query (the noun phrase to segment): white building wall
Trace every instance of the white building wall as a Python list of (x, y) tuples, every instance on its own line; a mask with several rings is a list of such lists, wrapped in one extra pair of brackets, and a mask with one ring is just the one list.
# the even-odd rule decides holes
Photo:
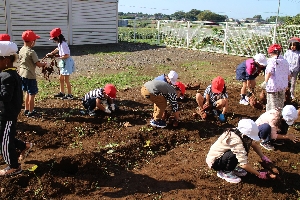
[[(42, 37), (37, 41), (36, 46), (53, 46), (52, 41), (49, 41), (49, 34), (52, 29), (57, 27), (61, 28), (62, 32), (66, 39), (69, 45), (99, 44), (108, 43), (117, 43), (117, 22), (118, 16), (117, 12), (118, 2), (117, 0), (61, 0), (63, 1), (51, 0), (0, 0), (0, 18), (2, 18), (0, 25), (0, 32), (11, 34), (11, 40), (17, 43), (18, 46), (24, 45), (21, 36), (23, 31), (28, 30), (32, 30)], [(5, 4), (7, 9), (5, 12), (5, 6)], [(6, 15), (8, 17), (5, 21)]]

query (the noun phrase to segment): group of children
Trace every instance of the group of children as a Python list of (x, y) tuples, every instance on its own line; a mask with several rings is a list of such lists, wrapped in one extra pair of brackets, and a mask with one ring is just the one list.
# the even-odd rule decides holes
[[(22, 80), (22, 89), (25, 93), (25, 109), (24, 114), (29, 117), (33, 117), (36, 115), (36, 111), (34, 109), (34, 100), (35, 96), (38, 92), (38, 87), (36, 77), (36, 66), (41, 68), (45, 67), (47, 63), (43, 62), (40, 62), (36, 53), (32, 48), (35, 46), (36, 40), (40, 38), (40, 36), (36, 34), (31, 30), (23, 31), (22, 38), (24, 42), (24, 46), (20, 49), (19, 54), (19, 59), (20, 65), (19, 70), (19, 74)], [(48, 56), (52, 56), (58, 52), (59, 54), (59, 64), (58, 64), (60, 72), (59, 78), (60, 82), (60, 92), (53, 97), (59, 97), (63, 99), (72, 99), (71, 86), (69, 79), (70, 75), (75, 71), (75, 65), (73, 60), (70, 54), (70, 50), (62, 33), (60, 28), (54, 28), (50, 33), (50, 40), (58, 44), (58, 47), (51, 52), (46, 55)], [(65, 84), (67, 89), (67, 94), (64, 93)]]
[[(275, 44), (270, 46), (268, 52), (270, 57), (268, 61), (263, 54), (258, 54), (240, 64), (236, 71), (236, 78), (243, 82), (240, 104), (249, 105), (247, 92), (254, 94), (256, 85), (255, 78), (264, 70), (266, 79), (262, 85), (267, 91), (267, 110), (255, 122), (249, 118), (240, 120), (237, 127), (225, 131), (211, 147), (207, 155), (206, 161), (209, 167), (217, 171), (217, 176), (231, 183), (237, 183), (241, 181), (240, 176), (244, 176), (249, 172), (256, 175), (262, 179), (268, 179), (267, 173), (255, 170), (248, 162), (248, 154), (251, 146), (264, 162), (272, 162), (264, 155), (255, 141), (261, 141), (259, 145), (268, 150), (274, 149), (273, 145), (279, 145), (281, 140), (288, 139), (294, 142), (298, 142), (299, 138), (292, 134), (287, 134), (288, 128), (298, 117), (298, 112), (294, 106), (288, 104), (284, 107), (282, 93), (288, 85), (288, 81), (291, 80), (291, 98), (295, 98), (295, 84), (300, 68), (300, 55), (299, 38), (291, 38), (289, 48), (284, 57), (280, 55), (282, 49), (280, 45)], [(47, 64), (39, 61), (36, 53), (32, 48), (39, 37), (32, 31), (25, 31), (22, 35), (24, 45), (19, 52), (20, 69), (18, 74), (13, 64), (18, 59), (17, 54), (18, 49), (15, 43), (11, 42), (8, 34), (0, 35), (0, 72), (1, 83), (0, 106), (0, 128), (1, 132), (0, 139), (2, 156), (9, 166), (0, 171), (0, 176), (17, 174), (22, 171), (20, 162), (24, 160), (34, 144), (21, 141), (15, 138), (17, 117), (21, 110), (23, 99), (22, 89), (25, 93), (25, 109), (24, 114), (30, 117), (35, 116), (34, 105), (34, 98), (38, 91), (35, 71), (36, 67), (43, 67)], [(163, 74), (144, 84), (141, 89), (141, 95), (154, 104), (153, 119), (149, 120), (151, 126), (162, 128), (166, 127), (166, 107), (171, 104), (174, 119), (171, 124), (177, 128), (180, 117), (178, 99), (184, 98), (186, 89), (183, 83), (177, 81), (179, 75), (173, 70), (167, 74)], [(203, 96), (198, 90), (196, 94), (197, 112), (202, 119), (206, 119), (208, 113), (214, 113), (222, 123), (226, 121), (225, 115), (228, 109), (228, 95), (226, 90), (225, 81), (221, 76), (216, 76), (205, 90)], [(65, 99), (72, 99), (70, 76), (75, 70), (75, 64), (70, 54), (70, 50), (59, 28), (55, 28), (50, 33), (50, 39), (57, 43), (58, 47), (47, 55), (52, 56), (58, 52), (60, 59), (59, 63), (60, 73), (60, 92), (53, 96)], [(82, 103), (89, 115), (95, 116), (96, 109), (109, 114), (117, 109), (114, 101), (117, 91), (116, 86), (107, 83), (103, 88), (96, 88), (83, 96)], [(17, 157), (16, 148), (22, 153)], [(65, 94), (64, 84), (68, 88)]]
[[(243, 119), (239, 121), (237, 128), (226, 130), (211, 147), (206, 158), (207, 165), (212, 169), (217, 170), (217, 176), (231, 183), (239, 183), (242, 179), (239, 177), (245, 176), (248, 172), (253, 174), (262, 179), (274, 178), (264, 171), (257, 171), (248, 163), (248, 155), (251, 146), (260, 157), (263, 162), (269, 163), (273, 162), (269, 158), (264, 155), (255, 141), (260, 141), (260, 145), (267, 150), (273, 150), (275, 145), (282, 145), (286, 139), (296, 142), (300, 141), (299, 137), (293, 134), (288, 134), (288, 127), (292, 125), (299, 115), (299, 111), (292, 105), (288, 105), (284, 106), (285, 95), (285, 91), (288, 87), (289, 81), (291, 85), (290, 90), (292, 100), (295, 98), (295, 84), (300, 68), (300, 39), (294, 37), (289, 40), (289, 48), (283, 57), (281, 54), (282, 48), (279, 44), (274, 44), (268, 48), (269, 60), (262, 54), (257, 54), (251, 59), (246, 60), (237, 67), (236, 72), (236, 79), (242, 81), (243, 85), (241, 91), (241, 98), (239, 103), (243, 105), (249, 105), (249, 101), (248, 97), (255, 94), (255, 89), (256, 84), (255, 79), (263, 69), (265, 77), (264, 81), (260, 86), (266, 90), (267, 98), (266, 112), (261, 115), (255, 122), (250, 119)], [(246, 91), (248, 87), (248, 94)]]
[[(17, 174), (22, 171), (20, 162), (24, 160), (33, 146), (33, 143), (21, 141), (15, 138), (17, 118), (21, 110), (23, 102), (23, 91), (25, 94), (25, 98), (24, 102), (25, 108), (24, 114), (28, 117), (34, 117), (36, 113), (34, 109), (34, 100), (35, 96), (38, 92), (38, 87), (36, 77), (36, 67), (42, 68), (46, 66), (46, 62), (40, 62), (36, 53), (32, 48), (35, 46), (36, 40), (41, 37), (30, 30), (22, 32), (22, 37), (24, 44), (17, 55), (18, 48), (16, 44), (10, 41), (10, 36), (7, 34), (0, 34), (0, 79), (1, 83), (0, 104), (0, 140), (2, 157), (8, 166), (0, 171), (0, 176), (4, 176)], [(53, 51), (46, 55), (51, 55), (58, 52), (60, 57), (59, 65), (60, 71), (60, 92), (58, 96), (64, 99), (72, 99), (73, 97), (71, 93), (71, 85), (69, 81), (69, 77), (75, 70), (74, 62), (70, 55), (70, 50), (63, 35), (62, 36), (60, 28), (55, 28), (50, 33), (50, 39), (57, 43), (58, 47)], [(13, 63), (19, 61), (19, 72), (13, 65)], [(66, 84), (68, 93), (64, 95), (64, 84)], [(17, 148), (21, 152), (18, 158), (16, 149)]]

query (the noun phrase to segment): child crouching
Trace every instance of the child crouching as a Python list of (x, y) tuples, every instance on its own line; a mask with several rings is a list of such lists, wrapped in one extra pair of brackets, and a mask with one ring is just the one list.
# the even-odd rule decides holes
[(230, 129), (224, 132), (218, 139), (211, 147), (206, 158), (206, 162), (209, 167), (217, 171), (217, 176), (231, 183), (239, 183), (241, 180), (240, 176), (245, 176), (249, 172), (257, 176), (262, 179), (268, 179), (267, 172), (261, 172), (256, 170), (249, 164), (248, 159), (248, 154), (250, 150), (250, 146), (261, 157), (262, 161), (267, 162), (271, 162), (271, 160), (264, 155), (261, 150), (259, 146), (254, 142), (260, 140), (258, 136), (259, 131), (258, 127), (253, 120), (249, 119), (240, 120), (236, 129)]

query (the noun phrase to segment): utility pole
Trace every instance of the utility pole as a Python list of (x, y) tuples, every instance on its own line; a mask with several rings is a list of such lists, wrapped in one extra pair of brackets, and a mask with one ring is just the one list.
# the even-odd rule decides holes
[(276, 32), (278, 20), (279, 13), (280, 7), (280, 0), (278, 0), (278, 10), (275, 23), (274, 31), (273, 40), (273, 44), (275, 44), (276, 40)]

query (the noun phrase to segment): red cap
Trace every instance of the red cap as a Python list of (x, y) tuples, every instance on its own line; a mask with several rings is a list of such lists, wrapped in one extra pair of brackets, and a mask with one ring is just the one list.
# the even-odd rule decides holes
[(0, 34), (0, 41), (10, 41), (10, 36), (7, 34)]
[(180, 90), (182, 94), (183, 95), (184, 95), (186, 90), (185, 85), (181, 82), (176, 82), (175, 84)]
[(211, 89), (212, 87), (212, 92), (215, 93), (221, 93), (223, 90), (225, 83), (224, 79), (221, 77), (219, 76), (215, 78), (212, 80), (212, 85)]
[(58, 37), (61, 33), (61, 29), (59, 28), (54, 28), (50, 33), (50, 39), (52, 39)]
[(273, 53), (275, 51), (281, 51), (282, 49), (282, 47), (278, 44), (272, 44), (268, 49), (268, 53)]
[(22, 39), (25, 41), (35, 41), (35, 40), (40, 38), (40, 36), (35, 34), (32, 30), (26, 30), (28, 31), (24, 31), (22, 34)]
[(291, 43), (297, 42), (300, 42), (300, 38), (296, 37), (294, 37), (289, 40), (287, 41)]
[(112, 84), (106, 84), (104, 88), (105, 93), (110, 97), (112, 98), (116, 98), (116, 91), (117, 93), (116, 87)]

